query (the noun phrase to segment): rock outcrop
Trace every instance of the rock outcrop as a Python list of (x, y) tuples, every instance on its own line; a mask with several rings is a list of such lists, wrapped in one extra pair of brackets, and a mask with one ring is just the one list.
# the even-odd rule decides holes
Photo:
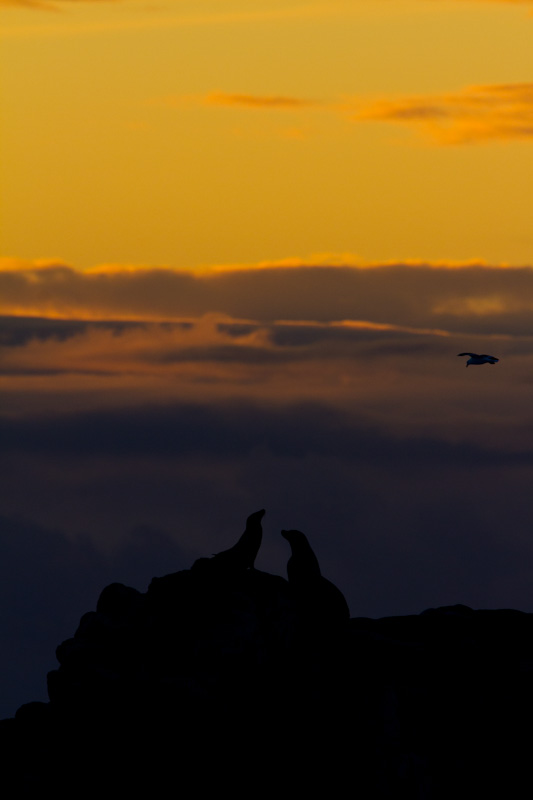
[(405, 617), (335, 619), (334, 634), (327, 630), (323, 619), (315, 627), (297, 581), (296, 590), (284, 578), (254, 569), (227, 570), (195, 568), (153, 579), (145, 593), (116, 583), (103, 589), (95, 610), (84, 614), (74, 635), (57, 648), (58, 669), (48, 675), (49, 702), (23, 705), (14, 718), (0, 722), (4, 779), (19, 791), (54, 789), (55, 794), (91, 791), (151, 793), (172, 791), (185, 797), (221, 790), (236, 797), (273, 792), (289, 796), (319, 795), (422, 800), (495, 796), (519, 797), (514, 788), (529, 778), (529, 723), (533, 710), (533, 615), (511, 610), (476, 611), (460, 604)]

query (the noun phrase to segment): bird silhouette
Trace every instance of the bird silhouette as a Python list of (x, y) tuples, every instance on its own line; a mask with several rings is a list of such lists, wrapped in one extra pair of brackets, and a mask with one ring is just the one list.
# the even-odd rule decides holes
[(475, 365), (479, 365), (487, 363), (494, 364), (500, 360), (493, 356), (485, 354), (478, 354), (466, 352), (458, 354), (458, 356), (470, 356), (466, 363), (467, 368), (470, 364)]

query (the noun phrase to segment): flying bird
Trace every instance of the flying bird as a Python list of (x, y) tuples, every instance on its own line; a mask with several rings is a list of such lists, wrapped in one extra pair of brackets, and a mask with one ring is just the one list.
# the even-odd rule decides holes
[(478, 354), (466, 352), (458, 354), (458, 356), (470, 356), (466, 363), (467, 368), (470, 364), (475, 365), (479, 365), (487, 363), (494, 364), (500, 360), (493, 356), (485, 354)]

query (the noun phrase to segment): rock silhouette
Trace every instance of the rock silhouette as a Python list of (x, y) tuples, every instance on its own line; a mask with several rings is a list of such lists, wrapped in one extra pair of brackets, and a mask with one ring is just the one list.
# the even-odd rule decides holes
[[(48, 675), (49, 702), (24, 704), (12, 719), (0, 721), (4, 784), (14, 797), (30, 790), (53, 789), (56, 796), (83, 790), (160, 795), (171, 791), (178, 796), (201, 796), (207, 792), (231, 792), (232, 798), (273, 791), (289, 796), (321, 795), (420, 800), (445, 800), (486, 796), (519, 797), (529, 774), (531, 744), (527, 727), (533, 712), (533, 615), (511, 610), (474, 610), (463, 605), (428, 610), (416, 616), (347, 619), (337, 590), (338, 610), (318, 614), (320, 587), (326, 585), (306, 537), (290, 531), (285, 534), (293, 549), (288, 568), (289, 580), (251, 568), (255, 558), (238, 559), (241, 568), (226, 570), (195, 568), (153, 579), (145, 593), (114, 582), (103, 590), (93, 611), (84, 614), (74, 635), (56, 648), (59, 667)], [(251, 521), (256, 541), (261, 512)], [(326, 610), (331, 597), (323, 593)]]

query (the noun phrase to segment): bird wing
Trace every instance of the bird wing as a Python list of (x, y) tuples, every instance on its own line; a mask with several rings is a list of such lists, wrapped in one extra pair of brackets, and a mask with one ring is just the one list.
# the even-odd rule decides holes
[(499, 359), (493, 356), (492, 356), (485, 354), (481, 354), (480, 357), (492, 362), (497, 362)]
[(476, 358), (479, 357), (477, 354), (469, 352), (466, 352), (458, 354), (458, 356), (468, 356)]

